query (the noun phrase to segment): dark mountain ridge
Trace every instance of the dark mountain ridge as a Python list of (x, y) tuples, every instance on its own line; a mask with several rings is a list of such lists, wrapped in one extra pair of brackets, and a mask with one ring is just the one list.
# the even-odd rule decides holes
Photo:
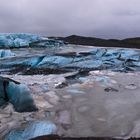
[(93, 37), (88, 37), (73, 35), (66, 37), (51, 37), (49, 38), (54, 38), (60, 40), (62, 40), (67, 43), (71, 44), (82, 45), (94, 46), (109, 47), (118, 47), (133, 48), (139, 48), (140, 50), (140, 37), (132, 38), (128, 38), (120, 40), (121, 39), (104, 39)]

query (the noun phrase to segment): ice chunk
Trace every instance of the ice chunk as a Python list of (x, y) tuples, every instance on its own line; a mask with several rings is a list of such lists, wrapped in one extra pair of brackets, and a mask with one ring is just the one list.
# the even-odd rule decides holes
[(0, 58), (8, 57), (12, 56), (16, 55), (10, 51), (12, 50), (0, 50)]
[(10, 102), (12, 103), (16, 111), (21, 112), (27, 112), (36, 111), (37, 109), (34, 103), (34, 101), (31, 95), (30, 96), (30, 91), (26, 85), (22, 84), (17, 84), (13, 82), (9, 82), (8, 87), (7, 85), (6, 91), (9, 101)]
[(48, 135), (54, 133), (56, 130), (57, 129), (55, 124), (49, 121), (39, 121), (35, 122), (31, 124), (26, 128), (24, 128), (26, 129), (22, 131), (16, 130), (11, 131), (6, 137), (5, 140), (25, 140), (33, 138), (44, 135)]
[(0, 106), (4, 105), (8, 101), (12, 103), (16, 111), (21, 112), (26, 112), (37, 111), (37, 109), (34, 103), (34, 101), (31, 95), (30, 96), (30, 91), (28, 87), (26, 85), (22, 84), (21, 84), (18, 82), (8, 78), (0, 77)]

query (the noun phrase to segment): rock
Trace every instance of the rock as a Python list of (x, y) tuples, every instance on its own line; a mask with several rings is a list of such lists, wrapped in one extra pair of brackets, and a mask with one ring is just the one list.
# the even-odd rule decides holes
[(36, 121), (38, 122), (34, 122), (30, 124), (28, 124), (30, 125), (23, 130), (14, 130), (9, 133), (6, 137), (5, 140), (25, 140), (33, 138), (44, 135), (47, 135), (55, 133), (57, 129), (55, 124), (49, 121)]
[(64, 83), (60, 83), (56, 85), (55, 85), (57, 89), (59, 89), (64, 88), (68, 86), (68, 83), (64, 82), (66, 83), (62, 82)]
[[(32, 140), (60, 140), (60, 137), (57, 135), (44, 135), (46, 136), (41, 136), (31, 139)], [(64, 137), (64, 139), (65, 139), (65, 138)]]
[(108, 87), (103, 90), (106, 92), (118, 92), (120, 90), (110, 87)]
[(55, 88), (63, 83), (66, 83), (66, 79), (61, 75), (48, 75), (47, 80), (48, 85), (51, 87), (55, 87)]
[(56, 53), (56, 55), (61, 56), (70, 57), (74, 57), (78, 54), (75, 52), (59, 52), (61, 53)]
[(5, 89), (6, 91), (6, 86), (8, 83), (8, 81), (2, 77), (0, 77), (0, 106), (1, 106), (5, 105), (8, 100), (8, 99)]

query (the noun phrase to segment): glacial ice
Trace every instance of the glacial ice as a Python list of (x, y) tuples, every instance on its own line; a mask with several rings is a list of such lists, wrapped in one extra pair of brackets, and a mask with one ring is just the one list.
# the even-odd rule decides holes
[(29, 112), (36, 111), (37, 109), (34, 103), (34, 101), (31, 95), (30, 96), (30, 91), (28, 87), (27, 86), (11, 79), (3, 77), (0, 76), (0, 106), (2, 106), (6, 104), (6, 102), (8, 102), (12, 103), (15, 109), (15, 111), (20, 112)]
[(30, 93), (30, 91), (28, 87), (26, 85), (22, 84), (17, 84), (13, 82), (9, 82), (8, 86), (6, 88), (6, 92), (10, 103), (12, 103), (14, 107), (17, 112), (28, 112), (37, 111), (37, 109), (34, 103), (34, 101)]
[(0, 49), (0, 58), (10, 57), (11, 56), (15, 56), (15, 54), (10, 51), (12, 50), (9, 50), (5, 49), (7, 50), (2, 49), (1, 51)]
[[(49, 39), (45, 37), (37, 35), (31, 34), (19, 33), (21, 34), (0, 34), (0, 47), (15, 47), (13, 48), (22, 47), (28, 47), (30, 46), (35, 47), (33, 46), (37, 47), (35, 46), (44, 47), (48, 47), (59, 46), (63, 45), (63, 41), (59, 41), (51, 39)], [(32, 44), (34, 45), (31, 45)]]
[[(140, 69), (140, 51), (136, 50), (120, 49), (107, 49), (106, 51), (103, 49), (98, 48), (83, 54), (78, 54), (66, 56), (65, 54), (59, 54), (55, 53), (50, 55), (47, 51), (47, 54), (43, 54), (34, 56), (29, 56), (25, 57), (24, 55), (19, 56), (17, 55), (13, 58), (9, 58), (2, 60), (1, 59), (0, 67), (0, 71), (4, 71), (5, 69), (9, 70), (7, 72), (13, 69), (16, 73), (21, 72), (22, 69), (19, 67), (23, 67), (25, 71), (22, 72), (25, 73), (30, 69), (31, 72), (34, 68), (35, 71), (36, 69), (38, 73), (39, 72), (38, 70), (42, 69), (46, 69), (46, 71), (50, 69), (57, 70), (59, 71), (60, 69), (65, 71), (69, 70), (71, 71), (80, 70), (84, 71), (93, 70), (104, 70), (109, 69), (109, 70), (126, 72), (129, 71), (139, 71)], [(94, 51), (98, 53), (94, 53), (94, 52)]]
[(26, 128), (24, 128), (26, 129), (22, 131), (14, 130), (9, 133), (5, 139), (6, 140), (25, 140), (37, 137), (37, 136), (48, 135), (54, 133), (56, 130), (57, 129), (55, 124), (49, 121), (36, 121), (38, 122), (34, 122), (31, 124)]
[(30, 34), (26, 34), (22, 33), (24, 34), (0, 34), (0, 46), (3, 47), (20, 47), (29, 46), (30, 44), (30, 43), (42, 40), (42, 37), (37, 35)]

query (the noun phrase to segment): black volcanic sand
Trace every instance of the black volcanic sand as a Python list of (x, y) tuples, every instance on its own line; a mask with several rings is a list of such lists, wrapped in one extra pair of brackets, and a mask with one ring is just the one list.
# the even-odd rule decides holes
[[(92, 137), (82, 138), (78, 138), (64, 137), (60, 137), (56, 135), (49, 135), (47, 136), (41, 136), (36, 138), (30, 139), (33, 140), (123, 140), (121, 139), (110, 138), (102, 137)], [(139, 140), (140, 138), (129, 138), (131, 139), (127, 139), (130, 140)]]
[(57, 69), (53, 68), (55, 69), (51, 68), (32, 68), (28, 69), (28, 67), (23, 65), (17, 65), (15, 68), (9, 71), (10, 74), (15, 74), (19, 72), (22, 72), (22, 75), (31, 75), (42, 74), (46, 75), (51, 74), (61, 74), (69, 72), (71, 72), (71, 71), (67, 69), (63, 69), (59, 68), (61, 69)]

